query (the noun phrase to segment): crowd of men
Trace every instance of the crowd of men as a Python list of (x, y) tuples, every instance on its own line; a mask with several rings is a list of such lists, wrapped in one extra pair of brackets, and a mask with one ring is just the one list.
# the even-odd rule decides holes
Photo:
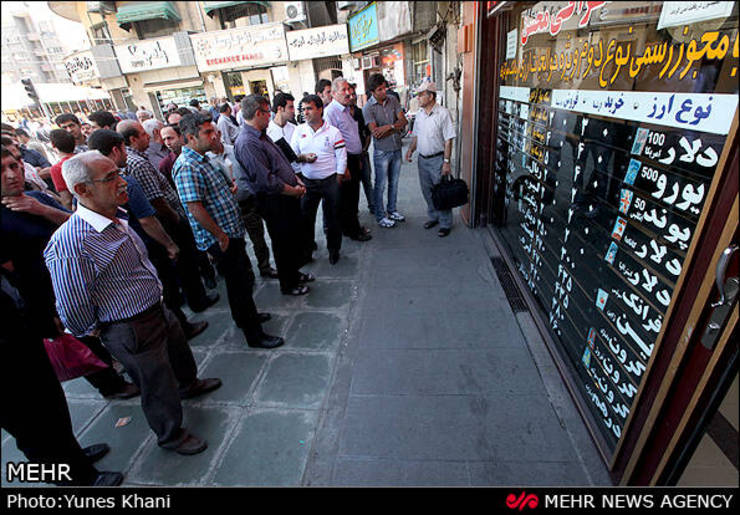
[[(42, 147), (32, 148), (26, 131), (3, 124), (2, 144), (2, 256), (0, 301), (11, 327), (0, 336), (4, 348), (2, 425), (16, 438), (17, 446), (31, 462), (71, 464), (71, 479), (60, 484), (117, 486), (124, 479), (119, 472), (100, 472), (92, 464), (110, 450), (105, 443), (82, 449), (74, 436), (64, 395), (43, 348), (43, 338), (56, 338), (66, 331), (78, 339), (109, 367), (85, 377), (106, 399), (125, 399), (140, 395), (143, 412), (161, 447), (187, 456), (204, 451), (208, 443), (182, 426), (182, 401), (220, 388), (220, 378), (199, 378), (188, 340), (205, 331), (208, 322), (191, 322), (181, 308), (186, 303), (196, 314), (217, 303), (216, 272), (224, 280), (232, 318), (251, 348), (273, 349), (285, 344), (282, 337), (266, 333), (261, 326), (272, 316), (258, 310), (252, 295), (256, 277), (246, 250), (245, 235), (251, 240), (261, 277), (278, 280), (281, 293), (292, 296), (308, 295), (314, 276), (301, 270), (318, 250), (314, 232), (320, 202), (330, 264), (339, 262), (343, 237), (366, 243), (373, 236), (359, 221), (360, 184), (379, 227), (389, 229), (406, 219), (396, 208), (401, 161), (401, 133), (408, 122), (397, 98), (388, 93), (384, 76), (375, 73), (368, 81), (369, 102), (360, 110), (354, 86), (343, 78), (319, 81), (314, 95), (304, 95), (300, 103), (300, 124), (296, 124), (295, 98), (279, 91), (271, 102), (263, 95), (249, 95), (236, 105), (214, 99), (206, 110), (195, 101), (186, 107), (170, 106), (163, 123), (142, 108), (133, 120), (102, 111), (89, 114), (87, 128), (73, 113), (58, 116), (48, 138), (57, 156), (52, 166)], [(436, 85), (426, 82), (419, 91), (419, 111), (406, 159), (419, 149), (418, 169), (421, 189), (428, 206), (427, 229), (440, 224), (439, 237), (449, 235), (452, 213), (435, 211), (430, 188), (451, 171), (449, 163), (455, 131), (448, 111), (436, 103)], [(369, 147), (372, 142), (376, 184), (372, 187)], [(275, 268), (271, 264), (263, 226), (270, 235)], [(132, 382), (127, 381), (113, 365), (118, 361)]]

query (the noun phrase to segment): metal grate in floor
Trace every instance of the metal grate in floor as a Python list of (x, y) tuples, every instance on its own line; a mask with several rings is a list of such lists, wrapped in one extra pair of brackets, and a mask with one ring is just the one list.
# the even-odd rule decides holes
[(518, 288), (504, 260), (500, 257), (491, 257), (490, 259), (497, 276), (501, 284), (507, 299), (514, 313), (523, 312), (528, 311), (527, 305), (522, 297)]

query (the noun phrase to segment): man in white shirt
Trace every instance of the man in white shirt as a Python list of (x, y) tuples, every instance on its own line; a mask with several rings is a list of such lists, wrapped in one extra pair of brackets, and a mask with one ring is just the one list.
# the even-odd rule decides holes
[[(276, 95), (273, 100), (272, 110), (274, 115), (270, 121), (266, 130), (267, 134), (278, 146), (283, 152), (291, 163), (291, 165), (297, 174), (301, 172), (300, 164), (296, 161), (292, 151), (286, 152), (291, 143), (294, 132), (296, 128), (295, 121), (295, 113), (294, 98), (292, 95), (280, 92)], [(285, 142), (280, 142), (281, 138)]]
[(221, 140), (224, 145), (233, 145), (239, 134), (239, 128), (231, 119), (232, 110), (229, 103), (225, 102), (219, 107), (220, 115), (216, 125), (221, 134)]
[(456, 134), (455, 128), (448, 110), (436, 103), (436, 87), (434, 82), (424, 82), (418, 90), (418, 96), (420, 108), (417, 113), (412, 134), (413, 138), (406, 155), (407, 161), (411, 162), (413, 152), (418, 148), (419, 152), (418, 167), (421, 190), (428, 207), (429, 220), (424, 224), (424, 228), (428, 229), (440, 224), (438, 237), (446, 237), (451, 231), (452, 219), (452, 210), (439, 211), (434, 208), (431, 192), (432, 186), (440, 182), (442, 176), (451, 174), (450, 158), (452, 150), (452, 144)]
[(301, 208), (304, 227), (305, 244), (303, 248), (308, 258), (313, 250), (315, 220), (319, 202), (323, 199), (323, 207), (327, 232), (327, 244), (330, 265), (336, 264), (339, 259), (342, 235), (339, 219), (339, 186), (344, 178), (347, 165), (347, 155), (343, 136), (338, 129), (323, 120), (323, 101), (318, 95), (311, 95), (303, 99), (303, 111), (306, 122), (298, 126), (292, 135), (291, 146), (301, 164), (301, 175), (306, 188), (306, 193), (301, 202)]

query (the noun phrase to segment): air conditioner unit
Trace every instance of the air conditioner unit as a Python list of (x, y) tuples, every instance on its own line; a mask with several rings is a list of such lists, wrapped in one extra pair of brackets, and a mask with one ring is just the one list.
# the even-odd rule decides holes
[(293, 23), (306, 22), (306, 15), (303, 2), (285, 2), (286, 18), (285, 23), (289, 24)]
[(86, 4), (88, 12), (94, 12), (103, 14), (116, 12), (115, 3), (111, 1), (87, 1)]

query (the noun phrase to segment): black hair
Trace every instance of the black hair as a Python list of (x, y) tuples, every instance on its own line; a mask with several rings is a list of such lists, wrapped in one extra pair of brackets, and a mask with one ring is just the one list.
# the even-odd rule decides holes
[(318, 94), (323, 92), (327, 85), (330, 86), (332, 85), (331, 81), (327, 79), (320, 79), (316, 84), (315, 89), (315, 93)]
[(184, 136), (187, 141), (187, 135), (192, 135), (198, 138), (202, 125), (207, 122), (211, 122), (211, 118), (205, 116), (200, 113), (190, 113), (182, 118), (179, 123), (179, 127), (182, 135)]
[(90, 150), (97, 150), (105, 156), (109, 156), (114, 148), (119, 147), (124, 141), (124, 137), (117, 132), (107, 129), (98, 129), (91, 133), (88, 139), (87, 143)]
[(368, 82), (368, 86), (367, 88), (370, 92), (374, 92), (379, 86), (383, 85), (387, 85), (387, 82), (384, 76), (380, 73), (375, 73), (369, 76)]
[(52, 146), (61, 152), (69, 154), (73, 153), (75, 148), (75, 139), (70, 133), (62, 129), (55, 129), (50, 132), (49, 137)]
[(222, 113), (224, 113), (232, 107), (227, 103), (223, 103), (219, 108), (219, 112)]
[(17, 143), (10, 136), (3, 134), (0, 140), (1, 144), (5, 146), (17, 146)]
[(63, 113), (55, 118), (55, 124), (59, 126), (63, 123), (71, 121), (78, 125), (82, 125), (77, 117), (77, 116), (71, 113)]
[(256, 94), (252, 94), (241, 100), (241, 110), (245, 120), (252, 120), (256, 114), (257, 110), (262, 106), (266, 105), (269, 110), (270, 106), (269, 101), (264, 96)]
[(15, 129), (15, 135), (21, 137), (19, 136), (29, 137), (28, 133), (23, 129), (21, 128), (17, 128), (19, 129)]
[(200, 104), (199, 100), (195, 99), (191, 99), (189, 103), (190, 106), (195, 107), (199, 107), (200, 105)]
[(289, 101), (295, 101), (295, 98), (291, 94), (287, 93), (279, 92), (281, 93), (276, 94), (273, 100), (273, 104), (272, 108), (273, 112), (277, 113), (278, 107), (286, 108)]
[(134, 124), (126, 124), (122, 127), (119, 125), (117, 129), (118, 133), (123, 137), (126, 147), (131, 144), (131, 138), (139, 135), (139, 129), (138, 125)]
[(323, 111), (323, 100), (317, 95), (307, 95), (309, 96), (303, 98), (302, 100), (302, 104), (305, 109), (305, 105), (309, 103), (312, 103), (316, 109), (322, 109)]
[(96, 123), (100, 128), (106, 128), (115, 129), (117, 122), (116, 118), (114, 117), (112, 113), (103, 110), (94, 112), (88, 116), (89, 120)]
[(168, 127), (173, 129), (178, 135), (179, 136), (182, 134), (179, 124), (168, 124), (161, 128), (163, 129)]

